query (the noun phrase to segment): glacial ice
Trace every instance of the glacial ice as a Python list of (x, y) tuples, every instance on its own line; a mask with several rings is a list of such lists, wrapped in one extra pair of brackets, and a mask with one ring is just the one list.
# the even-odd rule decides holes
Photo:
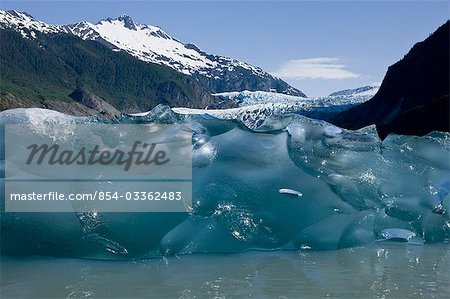
[[(2, 253), (9, 255), (29, 255), (34, 254), (109, 259), (145, 258), (166, 255), (201, 253), (235, 253), (247, 250), (275, 250), (279, 249), (312, 250), (336, 249), (364, 245), (372, 242), (400, 240), (416, 243), (444, 242), (450, 235), (450, 134), (435, 132), (423, 137), (401, 136), (391, 135), (381, 143), (372, 127), (356, 131), (340, 129), (325, 122), (287, 113), (280, 115), (265, 114), (260, 110), (247, 112), (251, 117), (243, 120), (241, 111), (224, 111), (227, 120), (204, 114), (176, 114), (166, 107), (159, 107), (145, 116), (125, 116), (117, 123), (135, 123), (145, 125), (156, 123), (175, 123), (184, 125), (175, 127), (170, 134), (176, 135), (178, 130), (191, 130), (193, 154), (193, 205), (187, 213), (104, 213), (95, 211), (82, 213), (1, 213), (1, 235)], [(22, 123), (43, 134), (55, 134), (55, 139), (70, 135), (70, 130), (78, 124), (99, 122), (94, 118), (71, 117), (52, 111), (36, 109), (18, 109), (0, 112), (0, 125)], [(47, 123), (61, 124), (59, 132), (48, 132)], [(13, 177), (20, 170), (9, 164), (7, 177)], [(4, 196), (1, 207), (4, 212)]]
[(378, 86), (368, 91), (358, 93), (324, 97), (308, 98), (293, 96), (275, 92), (257, 91), (249, 91), (249, 90), (230, 92), (225, 92), (212, 94), (224, 100), (237, 102), (240, 107), (251, 106), (260, 104), (279, 103), (287, 105), (293, 105), (307, 107), (326, 107), (335, 106), (352, 105), (364, 102), (371, 98), (378, 90)]

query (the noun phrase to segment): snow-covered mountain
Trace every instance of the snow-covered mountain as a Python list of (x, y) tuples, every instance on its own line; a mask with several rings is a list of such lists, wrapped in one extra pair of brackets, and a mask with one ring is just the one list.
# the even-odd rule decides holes
[(94, 24), (85, 21), (69, 25), (50, 25), (35, 19), (27, 13), (14, 11), (0, 11), (0, 27), (13, 29), (20, 32), (24, 38), (34, 39), (38, 38), (38, 33), (51, 34), (63, 33), (76, 35), (85, 40), (92, 40), (100, 42), (108, 46), (114, 51), (123, 51), (143, 61), (164, 65), (174, 69), (184, 74), (194, 76), (213, 93), (232, 91), (253, 90), (269, 91), (274, 90), (280, 93), (304, 97), (305, 94), (259, 68), (232, 58), (208, 54), (202, 51), (193, 44), (186, 44), (169, 35), (159, 27), (135, 23), (129, 16), (125, 15), (115, 19), (109, 18)]
[(14, 10), (6, 11), (0, 10), (0, 28), (11, 28), (21, 33), (24, 38), (35, 38), (37, 37), (36, 33), (39, 32), (47, 34), (54, 33), (67, 33), (63, 26), (46, 24), (46, 23), (39, 21), (35, 19), (30, 15), (24, 12), (18, 12)]

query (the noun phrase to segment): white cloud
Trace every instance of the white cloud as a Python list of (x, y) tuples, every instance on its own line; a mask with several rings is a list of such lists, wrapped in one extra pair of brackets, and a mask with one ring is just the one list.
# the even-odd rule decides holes
[(318, 58), (297, 59), (286, 62), (276, 71), (271, 74), (284, 79), (300, 80), (303, 79), (353, 79), (361, 77), (361, 75), (352, 72), (346, 69), (346, 65), (342, 64), (340, 58), (326, 57), (316, 57)]

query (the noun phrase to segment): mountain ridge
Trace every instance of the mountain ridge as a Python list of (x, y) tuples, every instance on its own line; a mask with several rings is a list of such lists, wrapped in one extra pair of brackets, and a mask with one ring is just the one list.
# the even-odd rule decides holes
[(416, 43), (402, 59), (389, 67), (378, 92), (368, 101), (338, 114), (330, 120), (334, 125), (353, 130), (375, 124), (380, 138), (384, 139), (391, 133), (406, 135), (424, 135), (434, 131), (450, 132), (449, 87), (449, 51), (450, 21), (447, 21), (423, 41)]
[(259, 68), (232, 58), (209, 54), (201, 50), (195, 45), (189, 43), (185, 44), (163, 31), (160, 27), (136, 23), (127, 15), (123, 15), (117, 18), (106, 18), (94, 24), (84, 21), (67, 25), (51, 25), (35, 19), (30, 14), (14, 11), (0, 11), (0, 26), (11, 28), (21, 33), (24, 38), (36, 38), (37, 31), (47, 34), (62, 33), (73, 34), (85, 40), (93, 40), (106, 45), (114, 51), (123, 51), (143, 61), (164, 65), (184, 74), (190, 75), (197, 79), (212, 93), (249, 90), (271, 91), (271, 90), (290, 95), (306, 97), (304, 93)]
[[(219, 103), (194, 77), (184, 75), (164, 66), (141, 61), (125, 53), (115, 52), (95, 41), (83, 40), (76, 36), (68, 34), (49, 35), (40, 33), (35, 33), (39, 40), (25, 38), (17, 31), (10, 29), (0, 29), (0, 98), (2, 102), (2, 109), (21, 107), (37, 107), (54, 108), (61, 112), (77, 115), (91, 115), (95, 111), (102, 115), (117, 115), (115, 109), (125, 112), (137, 112), (146, 111), (160, 104), (175, 106), (186, 106), (203, 108)], [(74, 97), (76, 90), (87, 96)], [(81, 104), (90, 109), (79, 109)]]

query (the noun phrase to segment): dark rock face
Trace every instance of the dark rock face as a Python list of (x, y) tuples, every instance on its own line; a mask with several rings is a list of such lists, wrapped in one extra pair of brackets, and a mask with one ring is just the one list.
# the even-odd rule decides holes
[(125, 27), (131, 30), (136, 30), (136, 26), (130, 16), (126, 15), (123, 15), (117, 19), (123, 22), (124, 22)]
[(389, 122), (380, 124), (377, 125), (377, 132), (381, 139), (386, 138), (391, 132), (399, 135), (417, 135), (422, 136), (434, 131), (450, 132), (450, 120), (449, 115), (450, 107), (450, 103), (448, 95), (432, 101), (428, 104), (423, 106), (417, 106), (403, 113), (393, 120)]
[(45, 106), (40, 104), (35, 101), (28, 99), (20, 99), (13, 95), (13, 94), (6, 92), (1, 92), (0, 95), (0, 111), (7, 110), (5, 109), (22, 108), (45, 108)]
[(99, 115), (104, 117), (108, 119), (113, 119), (121, 115), (119, 111), (111, 105), (99, 97), (91, 93), (89, 93), (79, 89), (78, 89), (69, 95), (72, 99), (82, 104), (88, 108), (94, 111)]
[(46, 100), (42, 103), (44, 108), (54, 110), (66, 114), (76, 116), (98, 116), (102, 118), (106, 118), (97, 111), (89, 108), (80, 103), (74, 102), (69, 102), (53, 100)]
[(390, 66), (379, 90), (373, 98), (366, 102), (334, 116), (330, 121), (334, 124), (347, 129), (358, 129), (372, 124), (376, 125), (380, 138), (384, 139), (390, 133), (410, 135), (424, 135), (432, 131), (450, 131), (449, 90), (449, 20), (425, 40), (416, 44), (402, 60)]

